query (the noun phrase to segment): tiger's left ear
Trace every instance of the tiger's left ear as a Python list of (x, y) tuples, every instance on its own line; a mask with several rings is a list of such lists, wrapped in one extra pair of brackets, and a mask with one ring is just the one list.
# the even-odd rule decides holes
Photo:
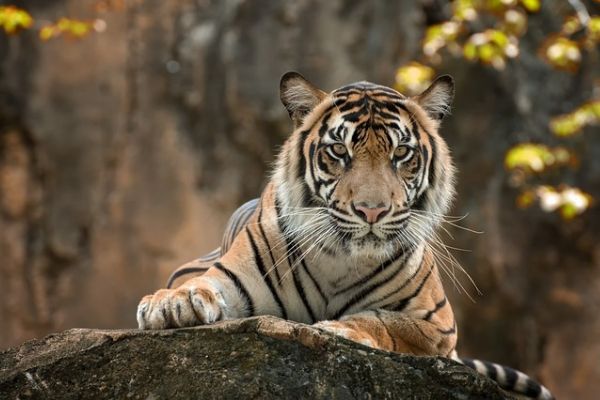
[(448, 75), (444, 75), (439, 77), (421, 94), (413, 98), (427, 113), (431, 118), (437, 121), (441, 121), (445, 115), (450, 114), (450, 108), (454, 95), (454, 81), (452, 77)]
[(294, 129), (298, 128), (302, 123), (305, 116), (313, 110), (315, 106), (319, 104), (328, 94), (317, 88), (300, 74), (296, 72), (288, 72), (282, 76), (280, 83), (280, 97), (283, 104), (287, 110), (294, 124)]

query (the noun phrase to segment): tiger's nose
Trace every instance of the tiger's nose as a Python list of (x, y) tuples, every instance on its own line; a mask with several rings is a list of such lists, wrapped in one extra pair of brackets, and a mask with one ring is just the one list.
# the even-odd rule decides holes
[(373, 207), (363, 201), (358, 203), (352, 203), (352, 208), (355, 213), (364, 220), (369, 223), (374, 223), (379, 220), (389, 212), (389, 207), (386, 207), (384, 203), (380, 203)]

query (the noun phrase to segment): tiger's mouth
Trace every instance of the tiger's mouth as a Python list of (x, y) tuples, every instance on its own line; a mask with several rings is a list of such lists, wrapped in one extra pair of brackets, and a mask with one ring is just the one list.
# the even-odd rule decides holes
[(366, 226), (359, 232), (346, 233), (345, 236), (347, 246), (353, 249), (358, 253), (364, 252), (368, 253), (386, 251), (392, 251), (398, 247), (402, 247), (412, 244), (407, 241), (410, 235), (406, 233), (409, 223), (408, 219), (400, 224), (395, 224), (389, 227), (388, 224), (377, 224)]
[(354, 232), (346, 236), (348, 242), (352, 244), (353, 247), (358, 248), (364, 247), (367, 248), (379, 248), (387, 245), (393, 240), (392, 236), (387, 234), (376, 226), (366, 226), (358, 232)]
[(366, 225), (361, 231), (354, 235), (354, 240), (377, 241), (384, 241), (387, 239), (386, 235), (378, 226), (374, 225)]
[(378, 259), (382, 257), (382, 255), (393, 253), (396, 249), (398, 245), (397, 241), (394, 240), (389, 237), (380, 237), (372, 231), (369, 231), (368, 233), (360, 237), (353, 237), (348, 240), (345, 247), (352, 257), (356, 257), (370, 259)]
[(328, 207), (328, 226), (332, 227), (334, 234), (331, 242), (340, 244), (342, 251), (350, 252), (353, 256), (374, 256), (393, 251), (399, 247), (403, 247), (411, 243), (406, 243), (411, 234), (407, 233), (411, 211), (407, 209), (397, 210), (391, 213), (381, 220), (375, 223), (368, 223), (356, 220), (350, 213), (334, 206), (335, 207)]
[(368, 233), (362, 236), (355, 238), (354, 241), (359, 245), (363, 244), (367, 244), (371, 245), (378, 244), (386, 240), (383, 238), (379, 236), (374, 232), (372, 228), (371, 228)]
[(355, 241), (376, 242), (387, 242), (393, 240), (404, 230), (405, 230), (408, 224), (408, 219), (398, 224), (375, 224), (363, 225), (359, 228), (349, 231), (348, 238)]

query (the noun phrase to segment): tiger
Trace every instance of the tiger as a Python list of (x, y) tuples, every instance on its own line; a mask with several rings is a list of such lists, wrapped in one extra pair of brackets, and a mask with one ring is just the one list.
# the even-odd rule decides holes
[[(262, 315), (270, 315), (306, 324), (367, 346), (392, 352), (451, 358), (495, 380), (502, 388), (537, 399), (553, 399), (550, 391), (520, 371), (493, 363), (458, 357), (456, 350), (458, 330), (453, 311), (442, 284), (439, 261), (430, 241), (447, 213), (455, 194), (455, 168), (447, 144), (439, 133), (442, 120), (449, 112), (454, 93), (454, 80), (448, 75), (439, 76), (422, 94), (410, 97), (388, 87), (364, 81), (347, 85), (328, 93), (318, 88), (297, 72), (287, 72), (280, 80), (280, 98), (293, 123), (293, 131), (281, 148), (269, 179), (260, 197), (243, 205), (231, 216), (220, 248), (177, 269), (170, 278), (166, 288), (142, 298), (136, 311), (139, 329), (160, 329), (212, 324), (219, 321)], [(175, 288), (174, 281), (184, 281)]]

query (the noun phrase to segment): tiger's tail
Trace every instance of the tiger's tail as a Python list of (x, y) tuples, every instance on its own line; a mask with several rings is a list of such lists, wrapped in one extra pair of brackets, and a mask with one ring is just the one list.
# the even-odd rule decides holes
[(455, 351), (450, 358), (460, 363), (495, 381), (502, 389), (525, 396), (529, 398), (540, 400), (554, 400), (555, 398), (547, 388), (537, 382), (527, 375), (519, 371), (506, 366), (476, 359), (458, 357)]

